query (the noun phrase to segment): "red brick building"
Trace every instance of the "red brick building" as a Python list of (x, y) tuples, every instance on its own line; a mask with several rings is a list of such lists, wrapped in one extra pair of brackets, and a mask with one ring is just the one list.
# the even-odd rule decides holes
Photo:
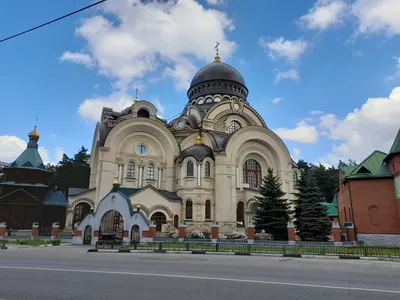
[(400, 246), (400, 129), (388, 154), (376, 150), (357, 166), (341, 166), (339, 174), (338, 206), (340, 225), (341, 223), (342, 233), (347, 239), (351, 239), (352, 232), (348, 228), (354, 226), (355, 239), (370, 245), (387, 245)]

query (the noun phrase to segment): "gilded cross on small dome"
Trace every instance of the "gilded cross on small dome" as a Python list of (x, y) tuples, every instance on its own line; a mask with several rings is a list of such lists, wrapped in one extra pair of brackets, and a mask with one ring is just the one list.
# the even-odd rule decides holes
[(139, 101), (138, 94), (139, 90), (137, 87), (135, 91), (135, 96), (134, 103), (138, 102)]
[(217, 40), (215, 48), (216, 50), (215, 62), (220, 62), (219, 51), (219, 46), (220, 44)]

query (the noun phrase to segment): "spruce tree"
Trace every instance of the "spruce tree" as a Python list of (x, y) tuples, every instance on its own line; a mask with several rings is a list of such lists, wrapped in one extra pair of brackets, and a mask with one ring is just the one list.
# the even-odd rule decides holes
[(289, 220), (289, 205), (286, 199), (281, 199), (285, 194), (281, 188), (281, 184), (278, 177), (273, 174), (273, 170), (269, 167), (267, 176), (263, 177), (263, 182), (260, 188), (260, 192), (261, 196), (257, 197), (257, 207), (254, 220), (255, 222), (255, 227), (257, 231), (265, 230), (265, 232), (271, 234), (275, 240), (287, 240), (288, 237), (287, 224)]
[(323, 198), (318, 187), (317, 182), (314, 176), (313, 172), (304, 172), (302, 177), (298, 182), (296, 186), (297, 190), (295, 204), (296, 204), (295, 211), (295, 223), (299, 237), (304, 241), (327, 241), (331, 230), (331, 222), (326, 212), (327, 208), (319, 202), (323, 202)]

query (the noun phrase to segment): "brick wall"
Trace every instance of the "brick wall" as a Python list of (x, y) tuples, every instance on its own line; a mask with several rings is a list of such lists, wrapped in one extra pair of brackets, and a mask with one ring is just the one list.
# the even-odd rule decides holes
[(398, 200), (395, 199), (395, 195), (393, 179), (390, 178), (386, 179), (350, 180), (343, 184), (340, 179), (340, 189), (338, 195), (338, 207), (341, 225), (345, 221), (352, 221), (355, 225), (357, 234), (400, 234), (400, 217)]

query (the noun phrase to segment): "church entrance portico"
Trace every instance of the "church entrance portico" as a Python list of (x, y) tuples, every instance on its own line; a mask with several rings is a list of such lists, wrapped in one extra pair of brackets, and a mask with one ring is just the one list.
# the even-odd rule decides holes
[(138, 211), (134, 211), (130, 200), (123, 193), (119, 192), (117, 187), (114, 187), (113, 191), (100, 201), (95, 212), (87, 215), (81, 222), (76, 224), (73, 244), (83, 244), (87, 239), (90, 234), (91, 238), (91, 244), (94, 245), (100, 240), (120, 241), (124, 243), (130, 243), (132, 238), (139, 239), (142, 237), (144, 232), (148, 232), (150, 228), (150, 222), (142, 212)]

